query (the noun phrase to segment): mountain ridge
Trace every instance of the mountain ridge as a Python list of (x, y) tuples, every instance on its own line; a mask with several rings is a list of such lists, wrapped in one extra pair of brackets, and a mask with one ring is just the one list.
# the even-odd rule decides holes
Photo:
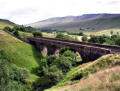
[[(104, 28), (103, 26), (103, 29), (109, 29), (110, 27), (115, 28), (120, 28), (115, 26), (117, 25), (120, 26), (120, 24), (118, 24), (120, 21), (120, 14), (108, 14), (104, 13), (102, 14), (86, 14), (79, 16), (71, 16), (59, 17), (49, 18), (45, 20), (40, 21), (30, 24), (26, 25), (28, 26), (32, 26), (32, 27), (41, 29), (42, 28), (48, 28), (55, 29), (59, 31), (59, 30), (70, 31), (68, 30), (77, 32), (80, 31), (82, 30), (80, 30), (83, 25), (84, 27), (82, 29), (88, 32), (89, 31), (94, 31), (101, 30), (100, 26), (101, 27), (102, 27), (99, 23), (103, 24)], [(110, 24), (110, 22), (112, 23), (114, 21), (116, 22), (112, 24)], [(95, 25), (93, 28), (94, 23)]]

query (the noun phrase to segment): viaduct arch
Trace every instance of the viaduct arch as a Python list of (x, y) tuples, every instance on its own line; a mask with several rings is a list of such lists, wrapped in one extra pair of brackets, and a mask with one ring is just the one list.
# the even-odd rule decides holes
[(38, 51), (43, 52), (46, 54), (50, 55), (52, 54), (56, 54), (56, 56), (60, 55), (58, 53), (60, 48), (67, 47), (71, 50), (75, 52), (79, 52), (84, 62), (92, 61), (95, 60), (103, 55), (114, 53), (120, 53), (120, 47), (118, 46), (103, 45), (91, 43), (83, 42), (70, 41), (66, 40), (56, 39), (52, 38), (38, 37), (31, 37), (30, 39), (29, 37), (29, 42), (36, 47)]

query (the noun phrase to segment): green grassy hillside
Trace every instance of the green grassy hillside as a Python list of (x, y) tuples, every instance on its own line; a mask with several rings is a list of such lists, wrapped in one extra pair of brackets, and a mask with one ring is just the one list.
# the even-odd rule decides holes
[(118, 15), (114, 14), (116, 15), (112, 14), (97, 14), (99, 15), (89, 14), (91, 15), (87, 14), (89, 15), (76, 16), (72, 16), (62, 17), (52, 18), (42, 21), (37, 22), (32, 24), (28, 24), (28, 25), (33, 27), (35, 28), (46, 29), (50, 29), (58, 31), (76, 32), (97, 32), (103, 30), (116, 29), (120, 29), (120, 17), (119, 13)]
[(65, 86), (64, 87), (53, 90), (51, 91), (119, 91), (120, 89), (120, 82), (119, 84), (120, 80), (120, 70), (117, 69), (120, 69), (120, 66), (114, 66), (116, 67), (109, 68), (98, 72), (94, 74), (89, 76), (89, 77), (85, 79), (80, 79), (82, 80), (77, 83), (73, 84), (72, 83)]
[(15, 25), (15, 24), (8, 20), (0, 19), (0, 29), (2, 29), (7, 26), (12, 27)]
[(31, 71), (33, 70), (31, 69), (38, 67), (38, 63), (40, 59), (40, 54), (33, 46), (23, 42), (12, 36), (5, 32), (1, 30), (0, 31), (0, 50), (4, 50), (7, 55), (7, 56), (11, 61), (12, 59), (12, 63), (13, 63), (20, 67), (24, 67), (30, 70)]
[[(120, 66), (119, 65), (120, 61), (120, 55), (116, 54), (116, 55), (111, 54), (109, 55), (104, 56), (93, 62), (88, 62), (90, 63), (83, 64), (74, 68), (66, 74), (66, 75), (62, 81), (61, 81), (55, 86), (50, 89), (44, 91), (71, 91), (70, 89), (66, 90), (62, 90), (62, 88), (67, 88), (68, 85), (73, 84), (77, 81), (78, 82), (81, 78), (84, 79), (90, 75), (96, 73), (98, 71), (103, 70), (107, 68), (112, 67), (116, 65)], [(83, 91), (81, 90), (74, 90), (77, 91)], [(86, 86), (85, 83), (84, 86)], [(61, 89), (59, 88), (60, 86), (61, 88)], [(119, 79), (120, 81), (120, 78)], [(119, 84), (120, 86), (120, 83)], [(57, 89), (58, 88), (60, 89)]]

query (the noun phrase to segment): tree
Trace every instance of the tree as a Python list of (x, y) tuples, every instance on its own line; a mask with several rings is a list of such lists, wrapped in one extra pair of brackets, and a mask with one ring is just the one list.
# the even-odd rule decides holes
[(21, 68), (18, 67), (11, 63), (12, 61), (9, 60), (6, 56), (5, 52), (4, 51), (0, 51), (0, 91), (24, 91), (25, 87), (25, 83), (24, 78), (25, 80), (28, 76), (29, 78), (29, 71), (25, 69)]
[(56, 38), (63, 39), (65, 38), (65, 35), (61, 33), (58, 33), (56, 36)]
[(14, 30), (12, 29), (11, 28), (7, 26), (6, 28), (5, 26), (3, 30), (6, 31), (12, 32)]
[(56, 56), (52, 55), (51, 55), (47, 57), (47, 64), (49, 65), (53, 64), (56, 60), (57, 59)]
[(110, 32), (111, 36), (113, 35), (113, 31)]
[(120, 35), (112, 35), (111, 37), (111, 41), (115, 42), (115, 45), (119, 45), (120, 47)]
[(19, 35), (19, 33), (16, 29), (13, 34), (14, 34), (14, 36), (18, 37)]
[(68, 35), (66, 35), (62, 33), (58, 33), (56, 36), (56, 38), (60, 39), (71, 40), (76, 40), (76, 38), (74, 38)]
[(40, 32), (34, 32), (32, 33), (34, 37), (43, 37), (42, 33)]
[(81, 32), (77, 35), (82, 36), (84, 36), (84, 34), (85, 33)]
[(104, 35), (100, 36), (91, 36), (91, 38), (87, 41), (93, 43), (98, 43), (103, 44), (111, 39), (109, 38), (111, 37)]
[(48, 79), (51, 85), (53, 85), (60, 81), (63, 77), (63, 74), (61, 70), (56, 67), (58, 66), (54, 65), (46, 68), (44, 66), (44, 77)]
[(119, 32), (117, 32), (117, 35), (119, 35)]
[(68, 57), (74, 58), (74, 52), (70, 51), (71, 50), (66, 50), (63, 54), (63, 56)]
[(87, 36), (84, 35), (82, 38), (82, 41), (87, 42), (88, 40)]
[(57, 60), (57, 67), (62, 70), (62, 71), (64, 74), (69, 71), (72, 67), (72, 62), (68, 59), (70, 58), (62, 56), (58, 59)]

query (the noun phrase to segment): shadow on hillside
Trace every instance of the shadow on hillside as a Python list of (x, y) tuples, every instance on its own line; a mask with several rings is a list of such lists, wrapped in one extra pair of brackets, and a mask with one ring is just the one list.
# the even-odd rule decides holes
[[(33, 55), (36, 61), (39, 65), (40, 67), (40, 61), (43, 57), (41, 53), (32, 45), (31, 44)], [(37, 68), (33, 68), (32, 72), (35, 73), (36, 73)]]

